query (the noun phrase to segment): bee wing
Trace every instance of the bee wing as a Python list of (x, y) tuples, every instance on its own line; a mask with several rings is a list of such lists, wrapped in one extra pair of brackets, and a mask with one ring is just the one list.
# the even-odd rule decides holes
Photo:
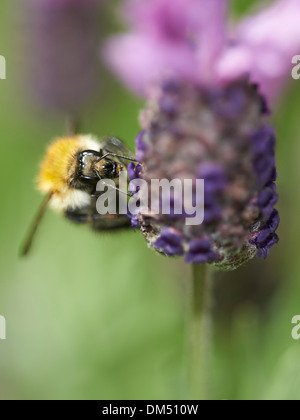
[(134, 162), (136, 159), (135, 155), (128, 149), (122, 141), (114, 137), (105, 137), (101, 140), (103, 151), (106, 153), (111, 153), (117, 155), (121, 155), (129, 159), (123, 159), (120, 157), (117, 158), (123, 165), (127, 167), (131, 158)]

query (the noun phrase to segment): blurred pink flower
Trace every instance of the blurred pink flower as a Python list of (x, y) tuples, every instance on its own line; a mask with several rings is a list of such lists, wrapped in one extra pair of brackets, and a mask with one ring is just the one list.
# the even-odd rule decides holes
[(259, 84), (261, 92), (269, 99), (270, 103), (274, 102), (287, 80), (291, 72), (291, 62), (294, 55), (299, 54), (300, 48), (300, 0), (278, 0), (269, 7), (256, 15), (247, 18), (236, 28), (236, 32), (234, 37), (235, 43), (224, 51), (218, 63), (217, 68), (218, 75), (222, 78), (231, 80), (245, 73), (249, 74), (252, 81)]
[(147, 94), (148, 88), (152, 83), (168, 77), (175, 76), (195, 82), (214, 84), (232, 80), (247, 74), (252, 82), (259, 84), (261, 91), (268, 100), (274, 101), (290, 73), (292, 56), (300, 52), (300, 0), (278, 0), (257, 14), (247, 18), (235, 27), (228, 30), (226, 16), (228, 0), (130, 0), (125, 9), (125, 15), (132, 29), (129, 33), (113, 37), (108, 41), (104, 52), (107, 60), (111, 67), (133, 91), (143, 95)]

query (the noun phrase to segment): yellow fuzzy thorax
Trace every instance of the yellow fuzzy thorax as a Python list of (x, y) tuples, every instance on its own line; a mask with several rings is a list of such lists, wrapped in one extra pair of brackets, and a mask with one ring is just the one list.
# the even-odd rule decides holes
[(80, 137), (76, 136), (76, 137), (61, 138), (57, 140), (49, 146), (45, 157), (42, 163), (38, 179), (38, 189), (43, 192), (48, 193), (50, 192), (55, 193), (59, 193), (66, 189), (68, 184), (70, 167), (73, 161), (75, 156), (79, 149)]

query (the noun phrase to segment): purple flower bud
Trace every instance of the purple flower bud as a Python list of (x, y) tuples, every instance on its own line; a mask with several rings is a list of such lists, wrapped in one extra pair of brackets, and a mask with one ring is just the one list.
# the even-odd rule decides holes
[(181, 232), (176, 232), (176, 230), (172, 228), (164, 228), (161, 232), (160, 236), (157, 240), (153, 245), (155, 249), (159, 250), (163, 250), (164, 254), (168, 256), (182, 256), (184, 253), (182, 242), (182, 237), (180, 233)]
[(197, 175), (201, 180), (201, 178), (205, 179), (205, 191), (209, 193), (214, 193), (223, 190), (226, 186), (227, 181), (226, 180), (226, 176), (223, 168), (219, 165), (206, 162), (199, 166)]
[[(182, 215), (175, 215), (173, 211), (176, 204), (176, 196), (163, 197), (163, 201), (170, 199), (171, 214), (154, 214), (141, 207), (136, 215), (140, 228), (151, 247), (169, 256), (183, 255), (187, 263), (210, 263), (222, 269), (234, 269), (256, 255), (266, 257), (270, 249), (279, 241), (275, 232), (279, 224), (279, 216), (274, 207), (278, 199), (275, 183), (276, 178), (275, 157), (275, 139), (274, 130), (267, 124), (266, 115), (262, 108), (263, 100), (256, 87), (243, 79), (221, 87), (198, 86), (192, 83), (164, 82), (160, 88), (156, 87), (147, 107), (141, 114), (141, 123), (143, 130), (137, 141), (137, 153), (142, 156), (142, 172), (140, 164), (137, 170), (138, 176), (147, 182), (150, 198), (153, 191), (152, 179), (182, 180), (191, 179), (196, 186), (196, 179), (204, 179), (204, 220), (202, 224), (190, 225), (186, 223), (186, 214), (183, 208)], [(196, 190), (193, 186), (193, 205), (198, 204)]]
[(218, 254), (211, 251), (211, 245), (210, 241), (206, 239), (198, 240), (197, 241), (196, 239), (191, 241), (189, 245), (189, 249), (186, 255), (185, 260), (187, 263), (205, 263), (214, 261), (219, 259), (219, 255)]
[(142, 165), (138, 164), (139, 165), (136, 165), (132, 162), (131, 161), (127, 168), (129, 179), (132, 180), (139, 178), (142, 172)]
[(262, 190), (259, 195), (256, 201), (256, 204), (260, 210), (265, 221), (269, 218), (273, 211), (273, 209), (276, 204), (278, 200), (278, 196), (276, 192), (276, 187), (274, 183), (273, 182), (270, 186)]
[(143, 131), (137, 136), (136, 140), (137, 158), (138, 161), (143, 161), (143, 154), (146, 149), (146, 146), (144, 142), (143, 141), (143, 137), (144, 133)]
[(30, 58), (30, 85), (35, 102), (43, 108), (66, 114), (78, 114), (95, 93), (99, 68), (98, 57), (99, 40), (97, 34), (97, 15), (99, 0), (30, 0), (26, 12), (26, 23), (28, 27), (29, 37), (28, 54)]

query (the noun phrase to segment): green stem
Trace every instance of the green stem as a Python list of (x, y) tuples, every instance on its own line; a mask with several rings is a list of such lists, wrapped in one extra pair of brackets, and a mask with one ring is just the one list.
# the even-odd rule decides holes
[(74, 116), (72, 115), (71, 115), (66, 118), (65, 129), (65, 131), (66, 135), (71, 137), (79, 133), (80, 129), (80, 120)]
[(212, 343), (212, 295), (213, 287), (212, 270), (209, 265), (199, 264), (193, 264), (193, 270), (192, 287), (190, 299), (190, 369), (191, 399), (198, 400), (207, 400), (211, 399), (211, 365)]

